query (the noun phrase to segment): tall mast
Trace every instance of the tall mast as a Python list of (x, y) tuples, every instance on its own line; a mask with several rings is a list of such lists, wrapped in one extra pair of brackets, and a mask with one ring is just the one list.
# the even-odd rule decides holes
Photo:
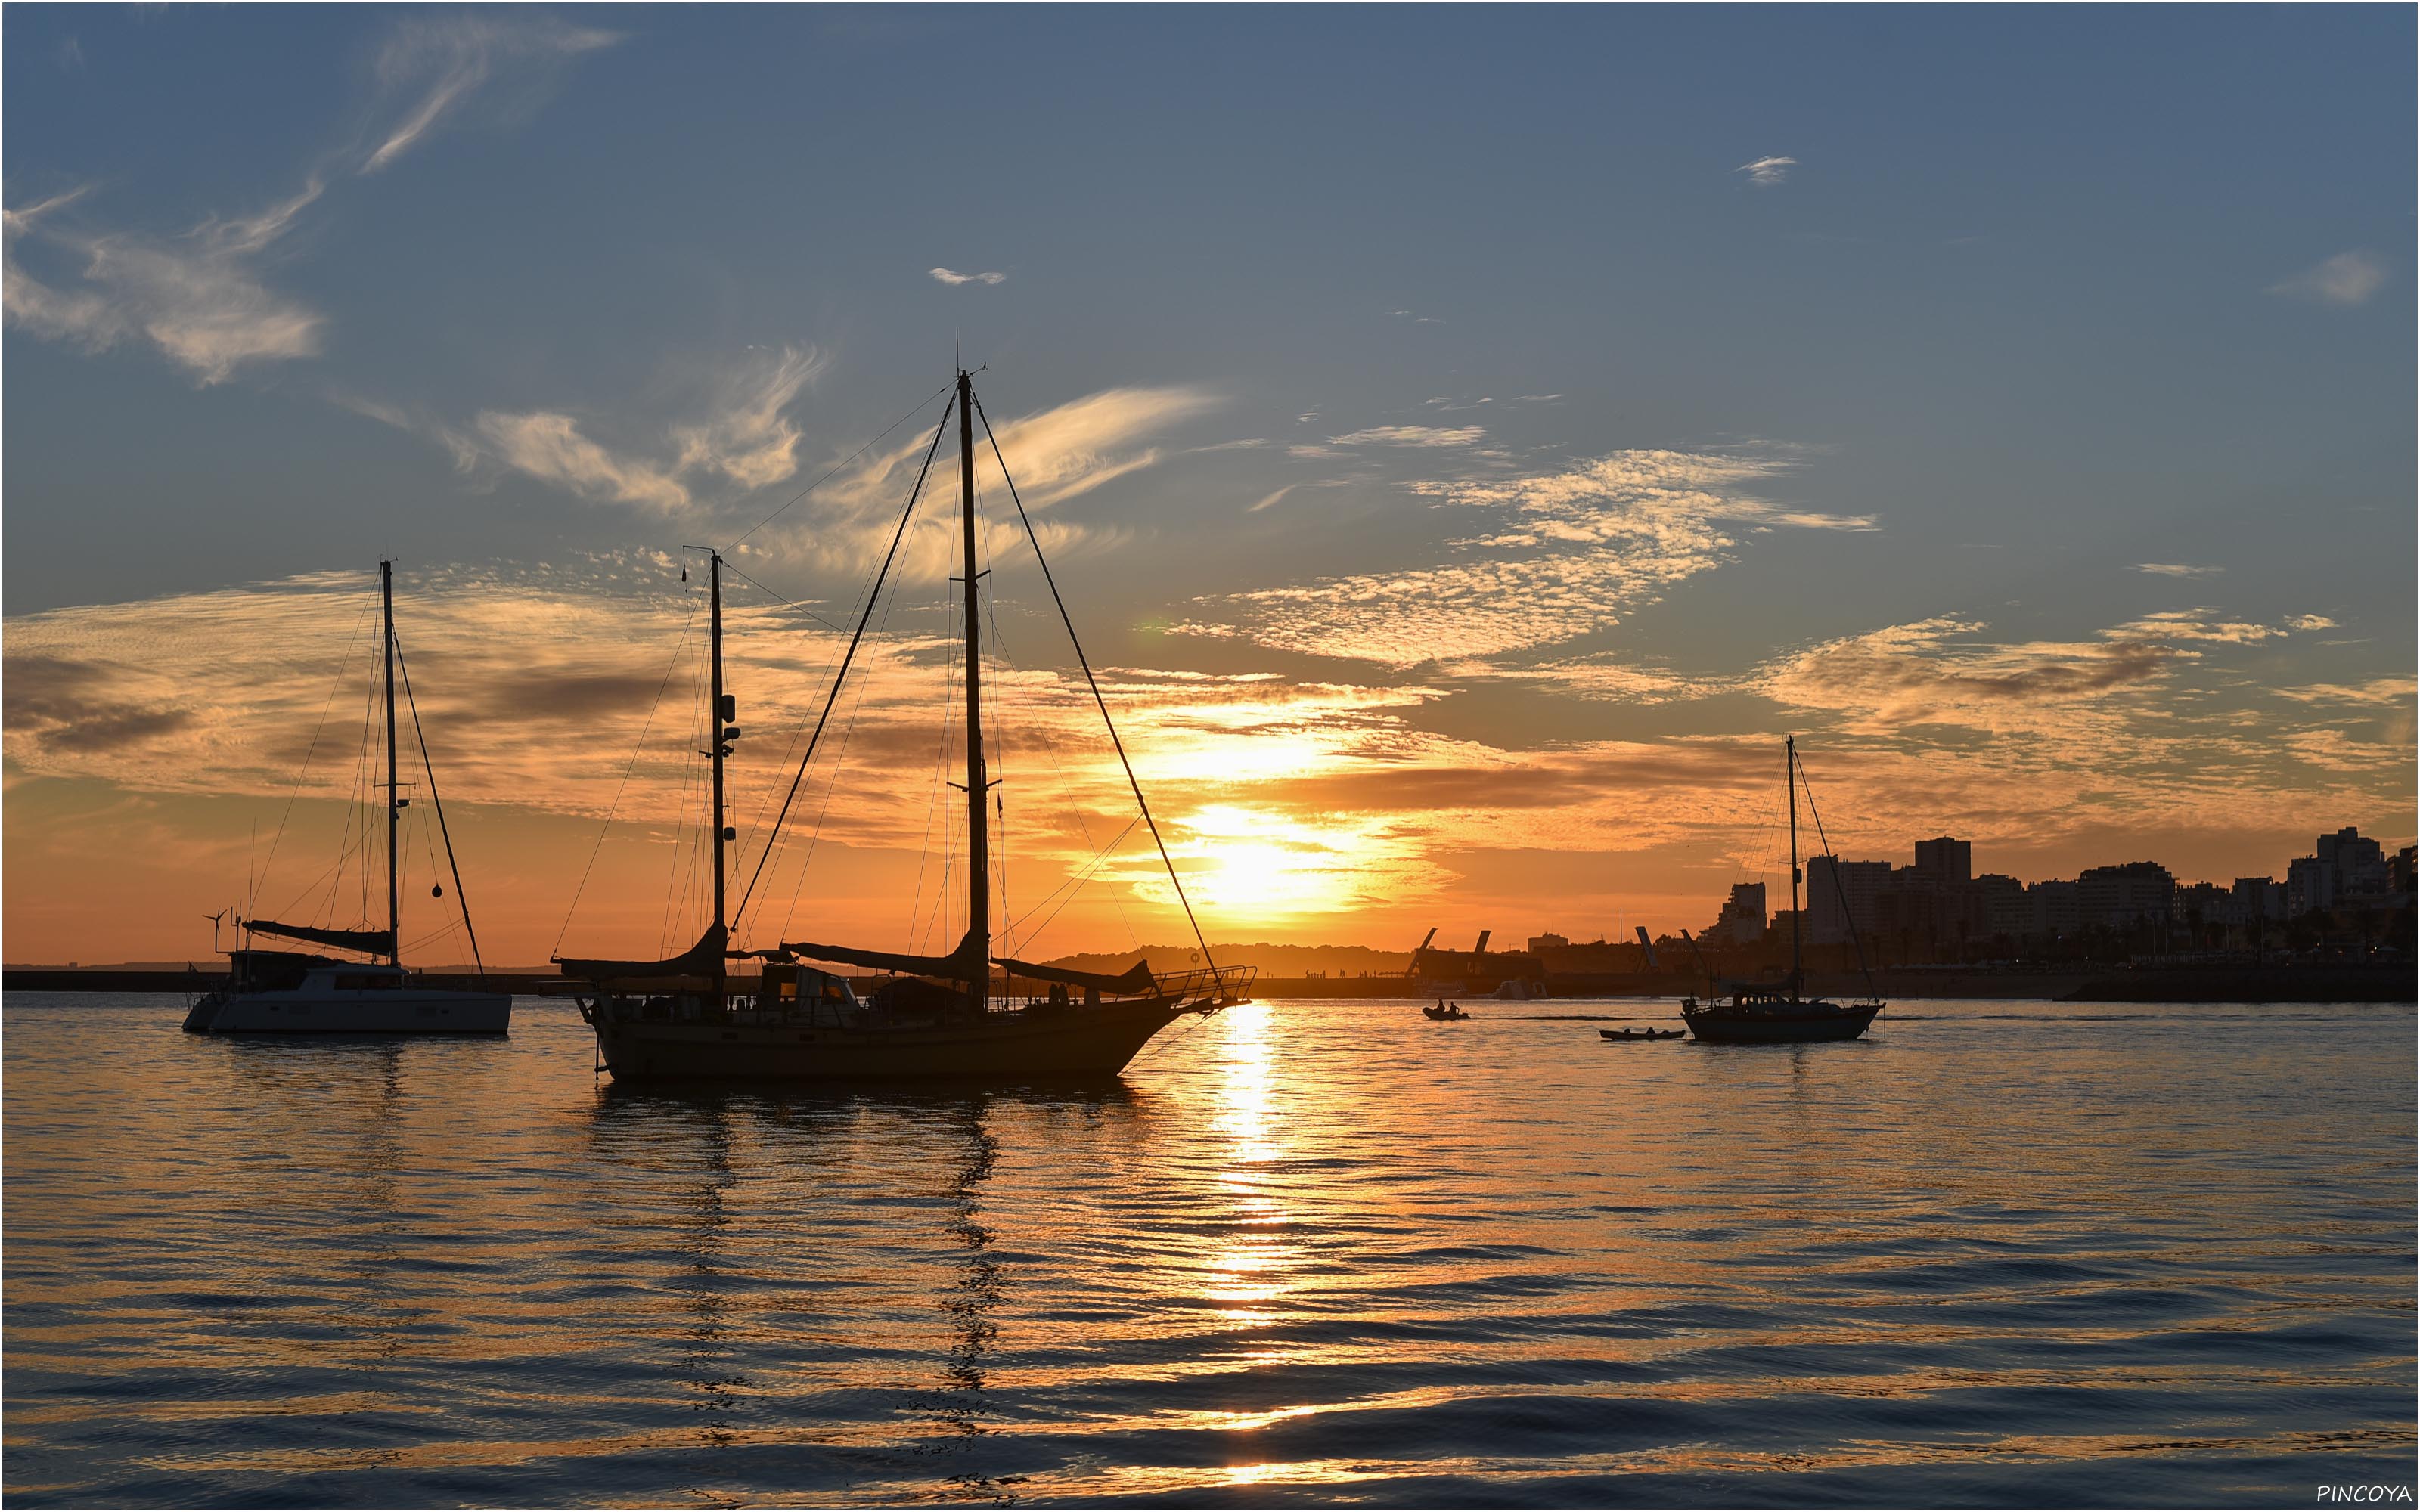
[(1791, 856), (1792, 907), (1792, 953), (1791, 990), (1793, 1000), (1800, 995), (1800, 942), (1802, 919), (1799, 892), (1800, 874), (1795, 817), (1794, 779), (1795, 776), (1794, 736), (1786, 737), (1786, 787), (1788, 794)]
[(988, 792), (983, 746), (972, 428), (971, 376), (962, 369), (956, 378), (961, 450), (963, 549), (965, 567), (964, 640), (966, 670), (967, 791), (969, 807), (969, 936), (977, 950), (969, 988), (977, 1013), (987, 1006), (989, 950), (986, 804)]
[[(711, 692), (710, 733), (714, 880), (714, 929), (719, 937), (726, 932), (726, 889), (725, 759), (729, 750), (726, 727), (735, 711), (728, 706), (723, 686), (720, 575), (721, 560), (718, 552), (709, 552)], [(723, 951), (728, 942), (719, 939), (713, 974), (716, 1004), (723, 1001)]]
[(399, 897), (397, 876), (397, 841), (402, 800), (397, 788), (396, 719), (395, 676), (395, 636), (391, 559), (380, 563), (383, 620), (384, 683), (388, 809), (387, 884), (391, 964), (400, 965)]

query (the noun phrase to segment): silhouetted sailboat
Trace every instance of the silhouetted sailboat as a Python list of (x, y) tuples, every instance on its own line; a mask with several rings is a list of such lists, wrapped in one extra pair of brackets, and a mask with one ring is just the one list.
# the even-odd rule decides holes
[[(968, 930), (952, 951), (935, 956), (800, 940), (754, 950), (731, 950), (725, 846), (737, 836), (725, 824), (724, 763), (737, 735), (736, 700), (722, 683), (721, 554), (709, 556), (713, 920), (690, 949), (658, 962), (556, 957), (566, 976), (582, 983), (579, 1000), (606, 1065), (617, 1080), (724, 1079), (819, 1081), (953, 1079), (1027, 1080), (1115, 1075), (1158, 1030), (1188, 1012), (1207, 1012), (1243, 1000), (1254, 968), (1217, 966), (1195, 925), (1205, 968), (1161, 975), (1140, 962), (1119, 975), (1070, 970), (991, 954), (986, 764), (985, 761), (972, 425), (980, 411), (968, 372), (960, 372), (892, 544), (830, 688), (799, 771), (802, 779), (881, 594), (954, 408), (961, 454)], [(1077, 655), (1155, 844), (1160, 837), (1078, 640)], [(1051, 985), (1048, 995), (1014, 1007), (995, 1001), (991, 966)], [(809, 962), (906, 974), (861, 1000), (847, 980)], [(1073, 641), (1076, 634), (1020, 501), (1016, 510)], [(740, 905), (743, 913), (790, 809), (785, 798)], [(735, 980), (727, 967), (733, 958), (762, 961), (761, 974)], [(1163, 844), (1160, 853), (1178, 900), (1192, 914)], [(1006, 480), (1006, 465), (985, 419), (984, 431)]]
[[(1705, 1003), (1683, 999), (1682, 1015), (1698, 1040), (1715, 1042), (1806, 1042), (1856, 1039), (1885, 1006), (1872, 992), (1871, 973), (1867, 973), (1869, 1000), (1847, 1005), (1804, 996), (1801, 954), (1802, 914), (1798, 891), (1801, 876), (1797, 848), (1796, 795), (1801, 771), (1792, 737), (1785, 741), (1792, 882), (1792, 960), (1787, 980), (1774, 985), (1736, 984), (1728, 1001), (1711, 995)], [(1847, 923), (1862, 966), (1864, 958), (1852, 917)]]
[[(398, 791), (396, 685), (399, 648), (395, 630), (392, 561), (381, 563), (386, 823), (387, 927), (349, 929), (238, 918), (246, 943), (229, 951), (230, 978), (194, 1003), (182, 1026), (189, 1032), (219, 1034), (451, 1034), (507, 1032), (512, 1006), (509, 994), (427, 988), (407, 972), (400, 960), (399, 820), (410, 800)], [(477, 949), (423, 736), (419, 744), (468, 941), (477, 963)], [(302, 951), (255, 949), (249, 937), (257, 934), (329, 947), (372, 958), (352, 963)], [(414, 702), (411, 722), (418, 736), (419, 723)]]

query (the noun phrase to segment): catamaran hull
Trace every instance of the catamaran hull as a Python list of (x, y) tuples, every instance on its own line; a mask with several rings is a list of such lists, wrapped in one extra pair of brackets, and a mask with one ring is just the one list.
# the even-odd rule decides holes
[(189, 1012), (184, 1027), (189, 1032), (226, 1035), (326, 1035), (333, 1034), (424, 1035), (505, 1034), (509, 1029), (512, 997), (504, 994), (403, 990), (334, 994), (262, 993), (205, 999)]
[(1801, 1043), (1854, 1040), (1862, 1035), (1881, 1010), (1882, 1004), (1830, 1012), (1801, 1014), (1776, 1013), (1731, 1016), (1719, 1012), (1683, 1010), (1683, 1017), (1696, 1040), (1718, 1043)]
[(1000, 1014), (988, 1023), (920, 1028), (838, 1028), (773, 1024), (599, 1020), (595, 1008), (587, 1008), (607, 1069), (618, 1082), (676, 1081), (822, 1082), (988, 1081), (1005, 1083), (1112, 1078), (1119, 1073), (1160, 1029), (1197, 1008), (1161, 1001), (1040, 1014)]

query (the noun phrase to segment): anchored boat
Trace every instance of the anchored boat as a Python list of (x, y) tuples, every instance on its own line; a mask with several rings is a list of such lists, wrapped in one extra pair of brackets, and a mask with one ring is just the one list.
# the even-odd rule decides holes
[[(1789, 975), (1782, 983), (1750, 986), (1737, 983), (1728, 1000), (1710, 991), (1706, 1002), (1685, 997), (1681, 1007), (1683, 1018), (1696, 1039), (1714, 1042), (1807, 1042), (1852, 1040), (1860, 1036), (1886, 1005), (1873, 992), (1869, 969), (1865, 971), (1869, 995), (1867, 1001), (1843, 1004), (1802, 995), (1800, 881), (1796, 816), (1797, 794), (1803, 774), (1792, 737), (1785, 740), (1792, 884), (1792, 958)], [(1866, 964), (1853, 916), (1848, 922), (1862, 971)], [(1822, 824), (1809, 791), (1808, 805), (1823, 841)]]
[[(511, 1001), (509, 994), (427, 987), (404, 967), (400, 958), (399, 830), (402, 812), (411, 803), (398, 789), (396, 678), (402, 654), (395, 626), (392, 561), (380, 563), (383, 655), (386, 926), (342, 928), (237, 918), (234, 921), (244, 943), (228, 951), (228, 980), (203, 995), (191, 1008), (182, 1026), (187, 1032), (219, 1034), (502, 1034), (509, 1028)], [(420, 750), (467, 940), (477, 964), (477, 948), (424, 736)], [(347, 960), (297, 950), (257, 948), (249, 943), (256, 934), (321, 946), (364, 957)], [(421, 729), (406, 670), (403, 684), (416, 738)]]
[[(556, 957), (615, 1080), (846, 1081), (1095, 1079), (1115, 1076), (1159, 1030), (1188, 1013), (1208, 1013), (1246, 1000), (1254, 968), (1217, 966), (1196, 923), (1202, 968), (1158, 974), (1142, 962), (1117, 975), (1078, 971), (994, 954), (990, 921), (989, 793), (985, 744), (973, 440), (978, 418), (1064, 625), (1139, 808), (1189, 921), (1193, 916), (1073, 625), (967, 373), (960, 370), (886, 556), (737, 909), (743, 919), (878, 603), (953, 412), (958, 424), (965, 596), (962, 632), (967, 846), (963, 866), (968, 929), (947, 955), (928, 955), (806, 939), (733, 950), (727, 847), (737, 835), (725, 823), (724, 764), (738, 735), (737, 699), (723, 685), (721, 554), (709, 553), (710, 738), (714, 918), (695, 944), (678, 956), (653, 961)], [(829, 964), (899, 974), (866, 997)], [(1021, 980), (1048, 989), (1015, 996), (1004, 990)], [(735, 977), (734, 960), (759, 962), (760, 971)]]

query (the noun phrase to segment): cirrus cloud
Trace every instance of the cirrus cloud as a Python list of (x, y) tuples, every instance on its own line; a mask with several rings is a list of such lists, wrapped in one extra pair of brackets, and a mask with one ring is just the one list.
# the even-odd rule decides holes
[(1797, 165), (1797, 159), (1786, 156), (1764, 156), (1741, 165), (1733, 172), (1746, 174), (1751, 186), (1761, 189), (1778, 186), (1785, 181), (1791, 169)]
[(2381, 259), (2364, 250), (2354, 250), (2335, 255), (2270, 285), (2269, 292), (2289, 298), (2344, 307), (2357, 306), (2370, 299), (2385, 282), (2386, 270)]

